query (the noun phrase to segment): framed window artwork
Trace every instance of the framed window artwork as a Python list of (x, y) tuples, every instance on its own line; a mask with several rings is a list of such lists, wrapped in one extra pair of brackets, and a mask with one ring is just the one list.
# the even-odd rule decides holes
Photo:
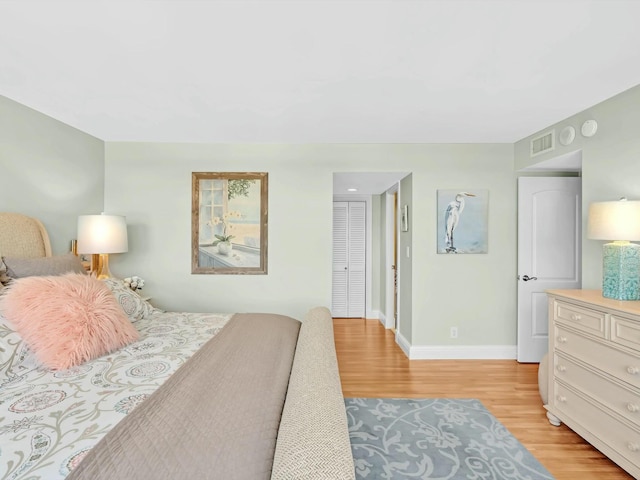
[(230, 172), (193, 172), (192, 180), (192, 274), (267, 274), (267, 225), (268, 203), (268, 173)]

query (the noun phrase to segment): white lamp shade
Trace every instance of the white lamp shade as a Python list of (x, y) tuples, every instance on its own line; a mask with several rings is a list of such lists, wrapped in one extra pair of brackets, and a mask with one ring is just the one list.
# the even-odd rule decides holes
[(619, 201), (597, 202), (591, 204), (589, 208), (587, 237), (591, 239), (615, 241), (625, 241), (640, 240), (640, 201), (631, 201), (621, 200)]
[(81, 254), (98, 254), (121, 253), (128, 251), (128, 240), (125, 216), (103, 215), (82, 215), (78, 217), (77, 244), (77, 252)]

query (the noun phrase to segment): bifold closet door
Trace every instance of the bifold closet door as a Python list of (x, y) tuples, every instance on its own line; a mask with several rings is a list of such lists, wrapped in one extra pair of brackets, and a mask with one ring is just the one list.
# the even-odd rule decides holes
[(332, 313), (334, 317), (361, 318), (365, 316), (365, 311), (366, 223), (366, 202), (334, 202), (333, 207), (333, 278)]

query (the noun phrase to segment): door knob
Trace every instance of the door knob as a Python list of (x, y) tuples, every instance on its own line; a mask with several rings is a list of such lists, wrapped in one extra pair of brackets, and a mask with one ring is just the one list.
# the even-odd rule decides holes
[(522, 277), (523, 281), (537, 280), (537, 277), (533, 276), (535, 277), (530, 277), (527, 275), (525, 275)]

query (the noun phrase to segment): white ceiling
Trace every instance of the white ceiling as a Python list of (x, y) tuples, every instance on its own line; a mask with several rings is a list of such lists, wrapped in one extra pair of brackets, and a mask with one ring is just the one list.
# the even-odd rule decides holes
[[(383, 193), (406, 177), (410, 173), (402, 172), (356, 172), (352, 173), (348, 172), (337, 172), (333, 174), (333, 195), (375, 195)], [(349, 189), (355, 189), (355, 191), (349, 191)]]
[(514, 142), (640, 83), (640, 1), (533, 1), (529, 0), (337, 1), (64, 1), (0, 0), (0, 95), (6, 96), (107, 141), (428, 143), (451, 142)]

